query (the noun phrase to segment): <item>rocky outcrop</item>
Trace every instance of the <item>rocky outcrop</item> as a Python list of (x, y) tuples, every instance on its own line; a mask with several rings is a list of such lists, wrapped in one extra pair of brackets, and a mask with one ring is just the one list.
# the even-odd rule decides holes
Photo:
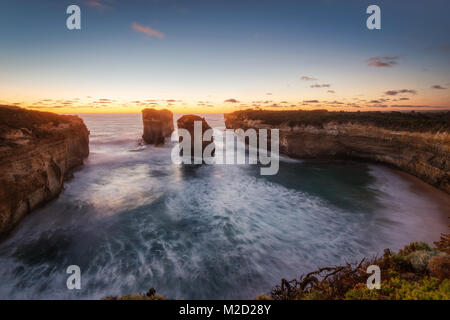
[[(244, 112), (225, 114), (226, 127), (235, 129), (240, 128), (244, 129), (251, 128), (271, 128), (280, 130), (280, 152), (294, 158), (305, 159), (360, 159), (379, 162), (391, 165), (411, 174), (436, 187), (450, 193), (450, 136), (448, 130), (422, 130), (415, 132), (413, 130), (391, 129), (372, 123), (362, 123), (357, 120), (347, 121), (334, 121), (332, 112), (327, 113), (327, 120), (318, 124), (310, 124), (299, 121), (282, 121), (276, 124), (268, 124), (266, 120), (258, 120), (257, 117), (247, 118)], [(386, 123), (389, 122), (389, 115), (386, 113)], [(417, 123), (418, 128), (421, 123)], [(274, 114), (274, 118), (278, 115)]]
[[(185, 115), (177, 120), (178, 129), (186, 129), (190, 133), (191, 141), (191, 156), (194, 156), (194, 152), (195, 150), (194, 146), (196, 141), (202, 146), (201, 148), (202, 156), (205, 149), (208, 145), (212, 145), (212, 149), (211, 155), (214, 155), (215, 147), (213, 142), (213, 137), (208, 141), (203, 141), (203, 136), (208, 129), (212, 129), (204, 118), (196, 115)], [(201, 122), (201, 135), (195, 135), (194, 130), (195, 122)], [(180, 143), (184, 140), (180, 133), (179, 141)], [(182, 156), (182, 149), (181, 154)]]
[(21, 108), (6, 106), (0, 106), (0, 237), (6, 235), (23, 218), (34, 209), (41, 205), (58, 196), (62, 189), (64, 180), (71, 177), (71, 173), (74, 168), (83, 164), (83, 159), (89, 155), (89, 132), (82, 120), (78, 116), (59, 115), (52, 113), (26, 110)]
[(142, 116), (143, 120), (144, 132), (142, 137), (144, 141), (148, 144), (160, 145), (164, 143), (166, 137), (170, 136), (174, 129), (173, 118), (173, 113), (167, 109), (159, 110), (154, 109), (150, 108), (142, 109)]

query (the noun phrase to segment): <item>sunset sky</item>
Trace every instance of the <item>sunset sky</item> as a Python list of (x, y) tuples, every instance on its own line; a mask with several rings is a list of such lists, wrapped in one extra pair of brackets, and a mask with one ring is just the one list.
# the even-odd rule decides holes
[[(275, 110), (300, 108), (309, 109), (326, 108), (330, 110), (414, 110), (450, 109), (450, 0), (406, 1), (324, 0), (298, 1), (234, 1), (108, 0), (86, 1), (44, 1), (2, 0), (0, 4), (0, 105), (13, 105), (61, 113), (110, 112), (138, 112), (145, 107), (168, 108), (175, 112), (225, 112), (252, 107), (270, 108)], [(81, 30), (67, 30), (66, 25), (66, 7), (75, 3), (81, 7)], [(381, 7), (381, 30), (367, 30), (366, 25), (366, 7), (375, 3)]]

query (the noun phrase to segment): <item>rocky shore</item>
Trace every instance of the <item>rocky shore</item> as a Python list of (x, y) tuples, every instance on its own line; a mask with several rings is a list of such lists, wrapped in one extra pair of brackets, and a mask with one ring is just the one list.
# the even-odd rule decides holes
[(226, 127), (232, 129), (264, 128), (280, 130), (280, 153), (299, 159), (359, 159), (379, 162), (393, 166), (413, 175), (434, 186), (450, 194), (450, 113), (430, 114), (391, 112), (393, 113), (369, 112), (329, 112), (325, 110), (309, 111), (268, 111), (246, 110), (225, 114)]
[(83, 160), (89, 155), (89, 131), (81, 119), (77, 116), (59, 115), (48, 112), (33, 111), (11, 106), (0, 106), (0, 238), (4, 236), (9, 232), (28, 214), (34, 209), (58, 196), (62, 189), (64, 181), (71, 177), (73, 169), (83, 164)]

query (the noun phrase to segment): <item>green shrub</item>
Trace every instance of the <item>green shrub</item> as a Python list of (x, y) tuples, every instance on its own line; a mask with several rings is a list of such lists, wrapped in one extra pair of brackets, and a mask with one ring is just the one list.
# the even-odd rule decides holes
[(410, 253), (406, 258), (410, 263), (411, 266), (414, 271), (414, 272), (421, 273), (425, 272), (427, 268), (429, 261), (433, 255), (431, 251), (430, 251), (421, 250)]
[(450, 280), (446, 279), (442, 281), (436, 278), (425, 278), (417, 282), (412, 282), (398, 278), (391, 278), (390, 280), (382, 282), (380, 291), (375, 289), (371, 290), (364, 286), (356, 287), (350, 290), (346, 293), (345, 298), (351, 300), (373, 300), (384, 299), (407, 300), (450, 300)]
[(290, 110), (284, 111), (247, 109), (227, 114), (237, 118), (239, 120), (245, 119), (254, 120), (260, 120), (264, 123), (271, 125), (275, 125), (286, 124), (291, 127), (298, 125), (308, 125), (320, 127), (329, 122), (333, 121), (339, 123), (357, 123), (382, 127), (387, 129), (417, 132), (436, 132), (441, 131), (446, 132), (450, 132), (450, 111), (444, 112), (351, 112), (336, 112), (324, 110)]

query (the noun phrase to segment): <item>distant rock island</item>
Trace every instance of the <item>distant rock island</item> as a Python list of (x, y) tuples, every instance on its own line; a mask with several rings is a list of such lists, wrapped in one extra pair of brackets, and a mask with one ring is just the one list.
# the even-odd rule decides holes
[[(191, 156), (194, 156), (194, 144), (196, 139), (200, 139), (201, 148), (202, 156), (206, 147), (212, 143), (214, 137), (211, 137), (210, 141), (203, 141), (203, 136), (208, 129), (212, 129), (205, 119), (197, 115), (193, 115), (189, 114), (190, 115), (184, 115), (177, 120), (177, 125), (179, 129), (183, 129), (187, 130), (190, 134), (191, 138)], [(201, 122), (202, 126), (201, 127), (202, 131), (201, 132), (201, 136), (196, 136), (194, 133), (194, 128), (195, 122)], [(182, 141), (182, 137), (180, 134), (179, 140), (180, 144)], [(213, 149), (212, 156), (216, 152)]]
[(63, 182), (70, 177), (74, 168), (83, 164), (83, 160), (89, 155), (89, 131), (83, 122), (78, 116), (60, 115), (48, 112), (33, 111), (11, 106), (0, 106), (0, 169), (1, 173), (0, 178), (0, 238), (4, 236), (16, 226), (18, 222), (34, 209), (41, 205), (58, 196), (63, 188)]
[(251, 109), (225, 114), (225, 123), (227, 128), (234, 129), (240, 128), (244, 129), (255, 128), (280, 129), (280, 152), (294, 158), (305, 159), (358, 159), (374, 161), (394, 166), (421, 179), (426, 182), (450, 194), (450, 112), (330, 112), (326, 110), (298, 111), (278, 111), (256, 110)]
[(157, 110), (152, 108), (147, 108), (142, 110), (142, 115), (144, 131), (142, 137), (145, 143), (149, 144), (160, 145), (164, 144), (165, 138), (171, 135), (174, 130), (173, 119), (173, 113), (169, 110), (165, 109), (161, 110)]

